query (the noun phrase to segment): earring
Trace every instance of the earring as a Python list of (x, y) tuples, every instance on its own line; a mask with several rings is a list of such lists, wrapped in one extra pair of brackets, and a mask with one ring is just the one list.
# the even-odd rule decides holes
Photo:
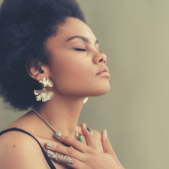
[(83, 102), (84, 105), (88, 100), (88, 97), (86, 97)]
[(53, 87), (53, 83), (50, 79), (46, 79), (46, 77), (43, 77), (42, 80), (39, 81), (39, 83), (43, 84), (43, 89), (41, 90), (34, 90), (34, 93), (36, 97), (36, 101), (41, 101), (42, 99), (42, 102), (45, 102), (52, 99), (54, 95), (54, 93), (47, 90), (44, 88), (48, 86), (49, 87)]
[(46, 86), (50, 87), (53, 87), (53, 83), (50, 79), (46, 79), (46, 77), (43, 77), (42, 80), (39, 81), (39, 83), (42, 83), (44, 87), (48, 87)]

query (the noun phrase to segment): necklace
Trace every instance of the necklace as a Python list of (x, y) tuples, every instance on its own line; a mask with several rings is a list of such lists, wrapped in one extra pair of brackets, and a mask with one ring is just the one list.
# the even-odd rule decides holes
[[(35, 114), (39, 117), (40, 117), (43, 122), (56, 133), (57, 132), (45, 119), (34, 109), (32, 109)], [(76, 141), (79, 135), (76, 131), (75, 129), (75, 135)]]

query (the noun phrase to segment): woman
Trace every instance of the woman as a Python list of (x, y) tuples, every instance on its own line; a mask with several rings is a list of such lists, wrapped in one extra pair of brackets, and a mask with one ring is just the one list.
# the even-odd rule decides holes
[(106, 130), (102, 131), (101, 136), (97, 131), (88, 129), (84, 123), (80, 128), (77, 124), (84, 100), (89, 96), (99, 96), (107, 93), (110, 89), (109, 80), (110, 76), (106, 65), (107, 59), (105, 54), (99, 52), (99, 43), (92, 31), (86, 24), (82, 13), (78, 5), (75, 0), (4, 0), (0, 12), (0, 82), (1, 94), (8, 103), (14, 108), (18, 110), (26, 110), (33, 107), (29, 112), (3, 130), (0, 134), (0, 168), (7, 169), (30, 169), (39, 168), (43, 169), (50, 168), (54, 169), (71, 168), (88, 168), (123, 169), (111, 147), (110, 143), (106, 135)]

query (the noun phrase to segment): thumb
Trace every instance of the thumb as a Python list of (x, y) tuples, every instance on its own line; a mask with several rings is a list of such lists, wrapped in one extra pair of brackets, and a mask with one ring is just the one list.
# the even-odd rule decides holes
[(115, 156), (115, 154), (113, 150), (110, 142), (107, 136), (107, 129), (106, 129), (102, 131), (101, 134), (101, 140), (104, 153), (107, 153), (113, 156)]

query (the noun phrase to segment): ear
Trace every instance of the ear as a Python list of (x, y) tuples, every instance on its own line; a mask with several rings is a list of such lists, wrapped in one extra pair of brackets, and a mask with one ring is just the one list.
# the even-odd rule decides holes
[(49, 77), (48, 74), (48, 70), (47, 66), (42, 64), (43, 63), (38, 63), (35, 65), (28, 66), (27, 64), (26, 68), (28, 73), (30, 77), (38, 81), (39, 81), (44, 77), (48, 78)]

